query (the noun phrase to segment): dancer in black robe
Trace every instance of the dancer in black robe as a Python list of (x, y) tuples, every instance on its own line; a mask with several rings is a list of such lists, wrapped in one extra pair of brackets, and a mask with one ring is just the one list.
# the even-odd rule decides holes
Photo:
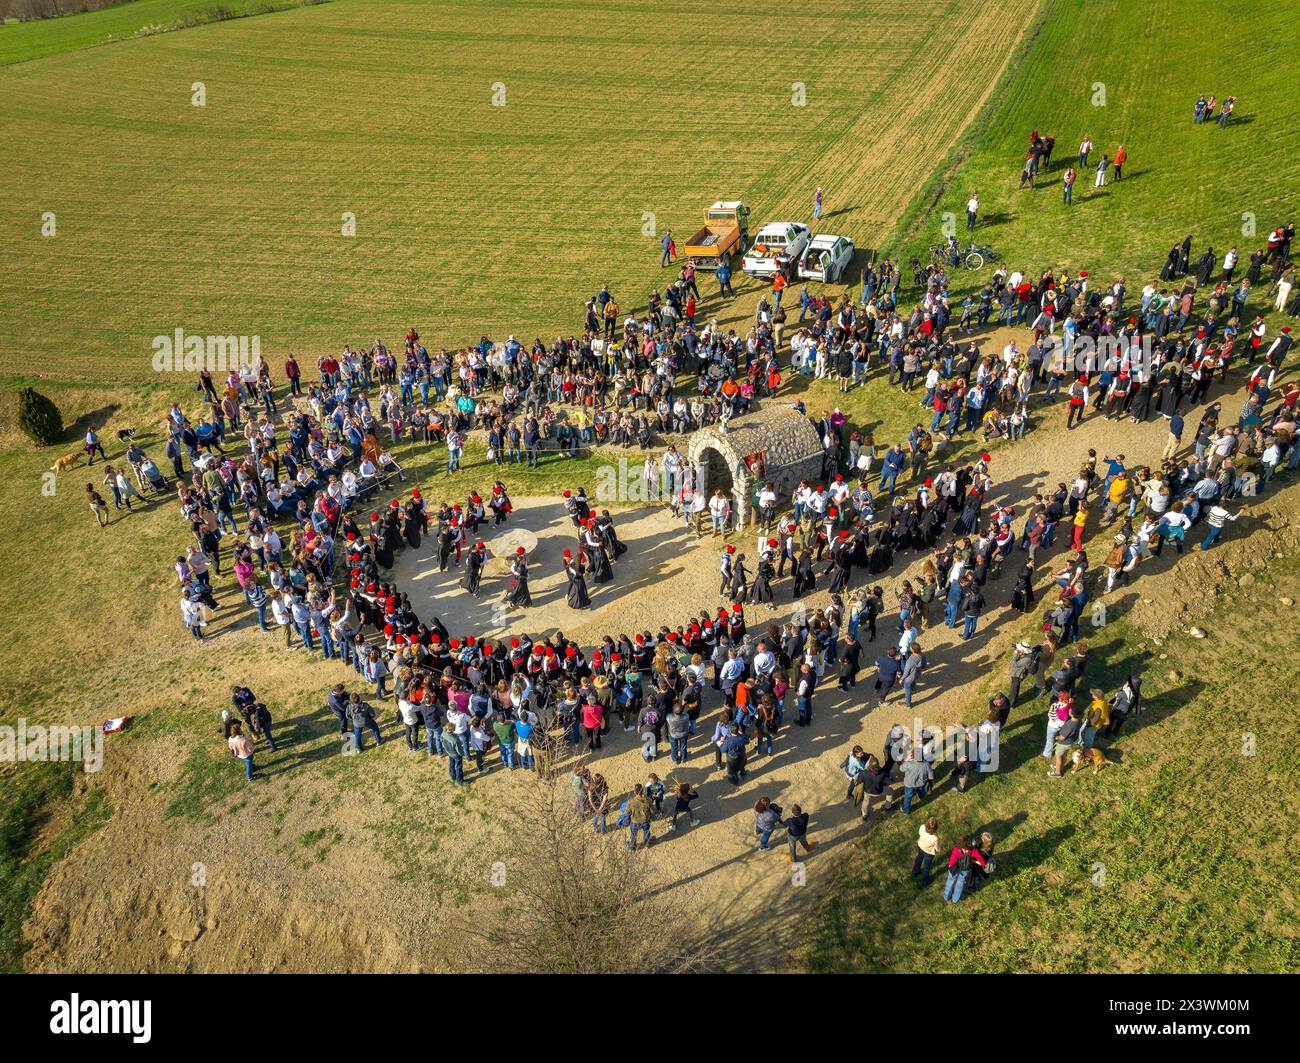
[(586, 524), (581, 539), (582, 550), (587, 558), (593, 578), (597, 584), (603, 584), (613, 579), (612, 568), (603, 537), (593, 521), (589, 519)]
[(516, 556), (511, 565), (512, 583), (512, 589), (508, 600), (510, 605), (525, 608), (532, 605), (528, 584), (528, 568), (525, 549), (519, 546), (516, 551)]
[(619, 540), (609, 511), (605, 508), (597, 520), (597, 526), (601, 532), (609, 549), (611, 549), (615, 560), (627, 552), (628, 547)]
[(461, 588), (467, 590), (477, 599), (482, 575), (482, 569), (486, 559), (486, 548), (480, 540), (466, 555), (466, 570), (460, 582)]
[(774, 571), (772, 550), (766, 550), (760, 557), (750, 598), (751, 603), (764, 603), (771, 607), (775, 605), (771, 584)]
[(565, 571), (569, 586), (567, 600), (570, 607), (578, 609), (583, 609), (589, 607), (590, 601), (584, 576), (586, 570), (580, 560), (574, 558), (570, 550), (564, 551)]
[(831, 549), (831, 577), (830, 590), (832, 594), (841, 594), (848, 588), (851, 568), (852, 553), (849, 543), (849, 535), (848, 531), (841, 531)]
[(385, 521), (381, 526), (377, 534), (377, 541), (375, 545), (375, 557), (380, 568), (390, 570), (393, 566), (398, 537), (396, 526)]
[(1027, 562), (1018, 579), (1012, 593), (1012, 607), (1022, 613), (1027, 613), (1033, 608), (1035, 600), (1032, 584), (1033, 566), (1032, 562)]
[(1211, 247), (1198, 261), (1197, 282), (1198, 287), (1206, 285), (1209, 281), (1217, 263), (1217, 257)]
[(1184, 276), (1189, 272), (1190, 266), (1190, 253), (1192, 241), (1192, 237), (1189, 233), (1181, 245), (1177, 269), (1180, 276)]
[(796, 601), (803, 595), (813, 591), (815, 584), (813, 553), (810, 548), (806, 547), (800, 552), (793, 574), (793, 582), (792, 596)]
[(1178, 266), (1180, 258), (1180, 248), (1176, 245), (1170, 250), (1165, 264), (1160, 273), (1160, 279), (1166, 281), (1174, 280), (1177, 275)]
[(745, 555), (740, 553), (736, 558), (732, 571), (731, 594), (733, 601), (744, 601), (748, 587), (748, 575), (744, 565)]
[(439, 571), (446, 571), (452, 550), (455, 537), (455, 530), (448, 521), (440, 521), (437, 537), (438, 545)]
[(421, 510), (417, 501), (409, 500), (404, 507), (403, 534), (407, 545), (413, 549), (418, 549), (421, 544)]

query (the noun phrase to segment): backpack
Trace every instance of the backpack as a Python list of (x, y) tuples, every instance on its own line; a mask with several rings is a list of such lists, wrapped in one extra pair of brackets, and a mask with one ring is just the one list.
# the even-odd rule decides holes
[(970, 850), (961, 853), (954, 871), (958, 873), (969, 872), (973, 862)]

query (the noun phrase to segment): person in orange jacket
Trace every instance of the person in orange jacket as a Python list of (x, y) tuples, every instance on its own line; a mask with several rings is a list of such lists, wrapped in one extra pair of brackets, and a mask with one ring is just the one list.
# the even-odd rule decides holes
[(1122, 144), (1118, 146), (1114, 159), (1113, 157), (1114, 175), (1114, 180), (1119, 181), (1122, 176), (1122, 169), (1127, 159), (1127, 152)]

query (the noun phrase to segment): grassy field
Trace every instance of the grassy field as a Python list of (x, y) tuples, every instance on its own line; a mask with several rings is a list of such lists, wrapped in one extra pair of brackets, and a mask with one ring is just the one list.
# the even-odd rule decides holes
[(73, 17), (49, 18), (0, 26), (0, 66), (28, 61), (73, 51), (220, 21), (325, 2), (329, 0), (230, 0), (221, 4), (210, 0), (130, 0), (123, 3)]
[[(18, 929), (44, 876), (85, 832), (140, 813), (137, 790), (156, 792), (180, 861), (203, 827), (232, 823), (246, 798), (210, 733), (230, 680), (230, 654), (197, 655), (178, 623), (167, 562), (183, 539), (174, 510), (158, 502), (100, 534), (83, 508), (80, 471), (44, 494), (41, 476), (88, 424), (137, 427), (147, 448), (159, 450), (158, 421), (172, 399), (194, 402), (190, 382), (153, 373), (151, 337), (173, 332), (258, 335), (273, 366), (291, 348), (303, 359), (381, 334), (391, 343), (413, 323), (437, 345), (575, 330), (584, 299), (607, 280), (626, 307), (662, 281), (656, 233), (669, 225), (683, 238), (713, 198), (743, 196), (761, 217), (807, 218), (814, 185), (826, 188), (826, 226), (888, 253), (931, 243), (939, 210), (960, 211), (970, 187), (979, 187), (991, 225), (980, 237), (1026, 265), (1087, 265), (1096, 275), (1157, 269), (1168, 244), (1189, 230), (1227, 240), (1250, 209), (1262, 230), (1297, 211), (1295, 107), (1282, 67), (1246, 61), (1256, 38), (1286, 29), (1280, 3), (1230, 4), (1209, 35), (1167, 2), (1144, 6), (1047, 0), (1006, 79), (987, 96), (1033, 5), (854, 3), (826, 0), (781, 12), (783, 63), (758, 73), (751, 4), (677, 1), (610, 5), (349, 0), (91, 47), (149, 20), (187, 20), (209, 5), (143, 0), (92, 15), (0, 30), (1, 142), (11, 163), (0, 221), (0, 531), (23, 548), (0, 553), (0, 581), (11, 604), (1, 617), (0, 716), (87, 723), (128, 712), (141, 720), (107, 761), (122, 805), (58, 772), (16, 786), (12, 767), (0, 771), (3, 968), (22, 965)], [(1055, 184), (1016, 195), (1019, 145), (1034, 125), (1058, 136), (1058, 165), (1084, 131), (1103, 149), (1124, 136), (1133, 179), (1092, 199), (1083, 179), (1068, 219)], [(845, 891), (816, 938), (813, 966), (906, 967), (861, 912), (890, 911), (905, 923), (925, 913), (868, 881)], [(242, 631), (233, 635), (236, 654), (286, 714), (312, 709), (323, 673)], [(813, 408), (834, 404), (887, 440), (914, 417), (914, 401), (876, 383), (849, 396), (800, 380), (795, 387)], [(1045, 866), (1010, 879), (1027, 889), (1042, 875), (1074, 910), (1083, 894), (1067, 889), (1090, 850), (1065, 844), (1068, 804), (1043, 813), (1051, 833), (1024, 851)], [(12, 427), (12, 387), (34, 381), (62, 407), (70, 427), (58, 452), (34, 452)], [(391, 820), (380, 848), (400, 875), (438, 875), (423, 820)], [(1203, 798), (1168, 776), (1162, 726), (1138, 733), (1151, 759), (1132, 773), (1156, 797)], [(979, 815), (1012, 817), (1038, 766), (1034, 763), (967, 796)], [(318, 820), (276, 842), (294, 859), (316, 863), (347, 828), (322, 807)], [(554, 462), (510, 482), (516, 493), (546, 493), (593, 474), (597, 461)], [(1200, 90), (1239, 95), (1238, 126), (1191, 128), (1190, 104)], [(1266, 944), (1231, 952), (1232, 962), (1276, 967), (1288, 954)], [(894, 824), (873, 846), (895, 863), (911, 842)], [(745, 283), (723, 321), (747, 321), (759, 287)], [(360, 784), (335, 757), (315, 774), (340, 790)], [(423, 479), (437, 461), (407, 448), (398, 455)], [(1230, 71), (1230, 85), (1198, 84), (1194, 69)], [(1107, 107), (1089, 107), (1091, 83), (1107, 83)], [(956, 941), (937, 925), (927, 957)], [(56, 213), (57, 236), (41, 237), (42, 212)], [(356, 214), (356, 237), (339, 235), (343, 212)], [(792, 82), (806, 85), (806, 107), (791, 106)], [(1052, 967), (1045, 942), (1022, 955)], [(861, 948), (853, 957), (836, 950), (835, 933)], [(191, 106), (192, 83), (202, 81), (207, 106)], [(1133, 39), (1148, 49), (1147, 63), (1132, 62)], [(945, 55), (945, 73), (932, 77), (932, 55)], [(492, 106), (494, 84), (505, 85), (505, 106)], [(1198, 696), (1186, 720), (1212, 710)], [(1129, 938), (1104, 938), (1107, 957)]]
[[(986, 113), (976, 120), (904, 214), (886, 244), (924, 257), (929, 244), (940, 241), (943, 212), (956, 216), (959, 240), (965, 238), (965, 203), (973, 189), (979, 191), (982, 217), (975, 238), (999, 251), (1012, 266), (1084, 268), (1100, 283), (1123, 274), (1132, 293), (1157, 274), (1170, 247), (1192, 233), (1194, 258), (1209, 244), (1221, 254), (1235, 243), (1244, 263), (1274, 225), (1295, 220), (1300, 213), (1297, 167), (1300, 145), (1292, 65), (1253, 61), (1257, 48), (1286, 34), (1295, 10), (1283, 0), (1239, 1), (1220, 6), (1212, 19), (1191, 14), (1178, 0), (1136, 5), (1117, 0), (1046, 0), (1013, 70), (1007, 72)], [(1057, 138), (1051, 170), (1031, 189), (1018, 189), (1020, 171), (1033, 129)], [(1229, 128), (1192, 123), (1193, 103), (1201, 93), (1238, 97)], [(1078, 175), (1072, 208), (1063, 203), (1061, 179), (1085, 134), (1095, 142), (1088, 172)], [(1122, 181), (1093, 189), (1094, 169), (1103, 152), (1112, 156), (1121, 142), (1130, 156)], [(963, 274), (974, 286), (986, 277)], [(1243, 231), (1254, 218), (1254, 236)]]
[[(275, 360), (290, 348), (309, 357), (381, 334), (391, 342), (414, 323), (437, 344), (475, 342), (485, 333), (552, 336), (580, 325), (582, 305), (606, 280), (627, 307), (661, 283), (658, 233), (689, 236), (714, 198), (740, 196), (754, 205), (756, 219), (809, 216), (814, 186), (827, 187), (826, 224), (872, 246), (981, 101), (1034, 5), (1018, 0), (991, 14), (970, 0), (947, 0), (922, 9), (900, 0), (863, 7), (845, 0), (819, 0), (782, 13), (782, 62), (758, 61), (748, 3), (630, 2), (611, 7), (589, 0), (413, 3), (341, 0), (334, 3), (73, 52), (0, 70), (11, 178), (0, 214), (0, 271), (8, 296), (0, 308), (0, 371), (100, 382), (136, 382), (152, 376), (150, 339), (180, 327), (194, 333), (257, 335)], [(930, 49), (946, 50), (964, 68), (960, 85), (921, 80)], [(42, 213), (54, 212), (58, 236), (41, 237)], [(205, 84), (206, 106), (190, 102), (195, 81)], [(356, 236), (342, 236), (343, 214), (355, 215)]]

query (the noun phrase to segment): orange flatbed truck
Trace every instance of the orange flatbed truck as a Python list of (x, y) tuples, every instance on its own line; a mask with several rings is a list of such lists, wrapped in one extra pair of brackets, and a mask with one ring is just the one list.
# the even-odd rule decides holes
[(725, 261), (729, 261), (732, 255), (743, 253), (747, 243), (748, 220), (750, 211), (741, 201), (718, 201), (705, 210), (705, 225), (684, 245), (683, 252), (686, 259), (699, 270), (716, 270)]

